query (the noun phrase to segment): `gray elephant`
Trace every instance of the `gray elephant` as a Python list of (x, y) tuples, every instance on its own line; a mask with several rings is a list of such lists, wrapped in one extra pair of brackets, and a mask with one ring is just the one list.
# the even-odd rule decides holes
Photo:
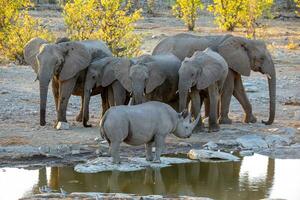
[[(87, 68), (93, 59), (106, 57), (112, 55), (105, 43), (101, 41), (94, 41), (66, 42), (63, 40), (56, 44), (48, 44), (48, 42), (40, 38), (34, 38), (25, 45), (24, 52), (25, 61), (32, 66), (38, 77), (40, 88), (40, 125), (43, 126), (46, 124), (45, 116), (46, 112), (46, 108), (48, 85), (52, 78), (52, 87), (57, 113), (57, 122), (67, 122), (66, 115), (67, 104), (71, 94), (81, 96), (82, 102), (83, 104), (83, 88)], [(76, 118), (79, 122), (82, 118), (82, 106), (81, 106), (80, 114)], [(92, 95), (99, 94), (96, 90)]]
[(161, 101), (170, 105), (177, 109), (178, 105), (178, 95), (176, 94), (178, 82), (178, 71), (182, 62), (176, 57), (172, 54), (165, 54), (163, 55), (158, 55), (154, 56), (150, 55), (145, 55), (134, 59), (120, 58), (118, 62), (112, 64), (115, 74), (114, 74), (116, 79), (119, 80), (122, 85), (127, 91), (132, 93), (133, 100), (133, 104), (139, 104), (149, 100)]
[(102, 99), (107, 98), (107, 104), (102, 103), (102, 113), (104, 114), (107, 109), (111, 106), (128, 104), (130, 96), (126, 90), (116, 78), (115, 79), (114, 71), (111, 66), (119, 60), (113, 57), (105, 57), (107, 58), (98, 59), (92, 62), (89, 66), (87, 70), (85, 82), (84, 87), (84, 98), (83, 117), (82, 121), (84, 127), (91, 127), (91, 125), (87, 124), (88, 119), (89, 115), (89, 105), (91, 93), (94, 89), (95, 90), (101, 91)]
[(167, 38), (161, 41), (154, 49), (152, 54), (155, 55), (168, 53), (172, 53), (182, 60), (186, 57), (191, 57), (196, 50), (202, 51), (208, 47), (217, 52), (225, 59), (229, 66), (229, 70), (227, 78), (224, 84), (223, 93), (221, 97), (221, 102), (220, 123), (232, 123), (228, 116), (231, 97), (232, 95), (237, 98), (237, 99), (242, 106), (245, 112), (245, 117), (244, 122), (249, 123), (249, 122), (253, 123), (257, 121), (252, 112), (252, 107), (248, 99), (242, 82), (241, 75), (246, 76), (250, 75), (251, 70), (260, 72), (263, 74), (267, 75), (269, 88), (269, 99), (270, 103), (269, 112), (269, 117), (268, 121), (262, 121), (264, 124), (269, 125), (273, 123), (275, 117), (276, 95), (276, 72), (272, 58), (263, 41), (256, 40), (252, 40), (241, 37), (231, 36), (233, 35), (217, 36), (197, 36), (189, 34), (179, 34)]
[(120, 158), (119, 154), (120, 146), (122, 142), (135, 146), (145, 144), (146, 152), (146, 160), (151, 161), (153, 160), (152, 151), (152, 145), (155, 144), (155, 155), (154, 162), (160, 162), (160, 157), (165, 145), (165, 139), (168, 134), (172, 133), (176, 136), (182, 138), (186, 138), (190, 136), (194, 128), (200, 119), (200, 114), (194, 122), (191, 122), (191, 118), (189, 114), (185, 119), (182, 113), (178, 113), (169, 105), (161, 102), (153, 101), (142, 103), (142, 104), (130, 106), (119, 106), (111, 107), (105, 114), (100, 123), (100, 135), (107, 140), (110, 146), (110, 152), (113, 158), (113, 163), (120, 163)]
[[(178, 86), (179, 90), (179, 97), (180, 101), (179, 106), (180, 110), (186, 109), (188, 94), (190, 95), (192, 105), (192, 109), (195, 115), (201, 114), (201, 106), (204, 98), (209, 98), (209, 131), (219, 131), (218, 116), (218, 104), (219, 94), (220, 94), (227, 76), (228, 70), (228, 66), (225, 60), (217, 53), (213, 51), (209, 48), (204, 51), (196, 51), (191, 58), (185, 58), (179, 71), (179, 82)], [(196, 130), (201, 132), (203, 125), (201, 120), (200, 120)]]

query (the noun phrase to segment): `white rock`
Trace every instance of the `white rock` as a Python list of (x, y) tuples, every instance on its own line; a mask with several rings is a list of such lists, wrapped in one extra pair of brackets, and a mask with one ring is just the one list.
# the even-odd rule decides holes
[(218, 150), (218, 145), (214, 142), (211, 141), (203, 145), (204, 148), (210, 150)]
[(66, 122), (58, 122), (57, 126), (56, 127), (57, 130), (69, 130), (70, 128), (69, 124)]
[(179, 146), (188, 147), (192, 147), (192, 144), (185, 142), (179, 142), (178, 144)]
[(219, 159), (231, 161), (237, 161), (241, 159), (238, 157), (228, 153), (216, 151), (206, 150), (201, 150), (191, 149), (187, 154), (189, 158), (195, 160), (199, 160), (204, 161), (210, 159)]
[(265, 140), (269, 147), (269, 148), (283, 146), (287, 146), (291, 144), (292, 142), (292, 140), (290, 138), (282, 136), (276, 135), (269, 135), (265, 137)]
[(236, 140), (242, 147), (249, 149), (254, 149), (252, 150), (268, 148), (268, 145), (264, 139), (263, 141), (263, 138), (257, 135), (246, 135), (241, 137)]

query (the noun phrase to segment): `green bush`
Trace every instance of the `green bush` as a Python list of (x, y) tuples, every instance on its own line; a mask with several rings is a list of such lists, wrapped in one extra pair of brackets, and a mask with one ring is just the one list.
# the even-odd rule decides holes
[(69, 36), (73, 39), (77, 40), (92, 39), (100, 39), (106, 42), (115, 56), (135, 56), (140, 53), (141, 37), (134, 33), (134, 23), (141, 18), (141, 9), (130, 13), (131, 3), (124, 5), (122, 0), (73, 0), (75, 1), (70, 1), (65, 5), (63, 14)]

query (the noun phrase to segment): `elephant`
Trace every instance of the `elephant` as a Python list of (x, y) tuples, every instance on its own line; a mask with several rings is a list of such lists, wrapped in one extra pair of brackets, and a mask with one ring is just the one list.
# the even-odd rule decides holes
[(244, 123), (255, 123), (257, 120), (252, 112), (252, 108), (245, 91), (242, 80), (241, 75), (246, 76), (250, 75), (251, 70), (265, 74), (267, 77), (269, 89), (269, 117), (267, 121), (262, 120), (262, 123), (269, 125), (274, 122), (276, 106), (276, 73), (274, 64), (272, 58), (263, 41), (259, 40), (253, 40), (230, 35), (208, 36), (198, 36), (190, 34), (182, 33), (163, 39), (154, 49), (152, 54), (156, 55), (168, 53), (172, 53), (182, 61), (185, 57), (191, 57), (195, 51), (202, 51), (208, 47), (220, 54), (226, 61), (229, 67), (228, 75), (226, 79), (221, 97), (221, 108), (219, 121), (220, 123), (229, 124), (233, 122), (228, 116), (230, 103), (232, 94), (237, 99), (244, 109), (245, 114)]
[[(179, 70), (179, 81), (178, 85), (180, 102), (179, 105), (179, 110), (183, 110), (186, 108), (188, 95), (189, 91), (191, 91), (189, 97), (190, 95), (192, 106), (192, 110), (196, 116), (201, 112), (201, 106), (204, 98), (209, 98), (209, 131), (218, 131), (220, 128), (218, 122), (218, 100), (228, 73), (228, 66), (224, 58), (217, 53), (213, 51), (208, 47), (205, 51), (196, 51), (190, 58), (186, 57), (183, 61), (181, 66)], [(201, 131), (203, 127), (202, 121), (200, 119), (195, 131)]]
[[(25, 61), (32, 66), (39, 79), (40, 95), (40, 125), (45, 127), (46, 121), (45, 117), (46, 111), (47, 95), (49, 82), (52, 78), (52, 91), (54, 96), (57, 114), (57, 122), (67, 122), (66, 117), (66, 111), (69, 98), (71, 94), (78, 96), (81, 96), (81, 101), (83, 105), (83, 90), (86, 72), (86, 69), (93, 60), (110, 56), (112, 56), (112, 54), (105, 43), (101, 41), (94, 41), (90, 40), (84, 41), (67, 41), (64, 39), (60, 40), (58, 43), (50, 44), (47, 41), (40, 38), (33, 38), (25, 45), (24, 52)], [(81, 106), (80, 114), (76, 118), (77, 122), (82, 120), (82, 114), (83, 106)], [(100, 91), (93, 91), (91, 95), (96, 95)]]
[[(119, 152), (121, 143), (124, 142), (130, 145), (136, 146), (145, 144), (146, 154), (146, 160), (160, 163), (160, 156), (164, 148), (166, 136), (171, 133), (180, 138), (187, 138), (191, 136), (193, 130), (200, 119), (200, 115), (196, 118), (194, 122), (191, 122), (191, 114), (184, 118), (182, 113), (177, 113), (170, 105), (156, 101), (150, 101), (142, 104), (127, 106), (124, 105), (111, 107), (105, 114), (100, 123), (100, 135), (108, 141), (110, 148), (110, 152), (113, 158), (113, 163), (120, 164), (120, 159)], [(153, 142), (155, 145), (155, 157), (153, 161), (152, 148)]]
[(84, 91), (83, 116), (82, 122), (84, 127), (91, 127), (91, 125), (87, 123), (89, 115), (89, 104), (91, 92), (96, 89), (101, 91), (101, 95), (103, 95), (102, 99), (107, 98), (105, 102), (109, 102), (109, 106), (102, 103), (102, 117), (110, 105), (111, 106), (128, 104), (130, 96), (126, 90), (116, 78), (114, 78), (114, 72), (111, 66), (114, 63), (118, 61), (118, 59), (111, 57), (105, 57), (107, 58), (98, 59), (94, 60), (89, 66), (87, 70), (84, 87)]
[(145, 55), (134, 59), (120, 58), (119, 61), (112, 64), (114, 71), (115, 78), (119, 80), (122, 85), (127, 91), (132, 93), (133, 104), (139, 104), (149, 100), (161, 101), (169, 104), (177, 110), (178, 110), (178, 95), (176, 94), (178, 82), (178, 71), (182, 62), (176, 57), (172, 54), (165, 54), (163, 55)]

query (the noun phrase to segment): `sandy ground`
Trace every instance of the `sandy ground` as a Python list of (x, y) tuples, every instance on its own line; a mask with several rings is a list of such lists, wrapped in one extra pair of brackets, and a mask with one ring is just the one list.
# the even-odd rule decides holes
[[(82, 124), (76, 122), (75, 117), (79, 110), (80, 104), (80, 97), (71, 97), (68, 108), (67, 117), (72, 129), (64, 131), (58, 131), (53, 128), (54, 121), (56, 117), (54, 103), (50, 87), (49, 91), (47, 109), (47, 124), (44, 128), (39, 126), (39, 101), (38, 82), (34, 82), (36, 76), (30, 66), (18, 66), (12, 64), (0, 67), (0, 154), (1, 166), (13, 166), (24, 163), (40, 162), (43, 156), (31, 157), (38, 154), (30, 154), (22, 148), (34, 148), (41, 152), (52, 152), (48, 149), (56, 149), (56, 155), (68, 151), (60, 149), (67, 148), (72, 155), (83, 156), (90, 155), (95, 156), (95, 150), (97, 149), (100, 136), (98, 126), (100, 106), (100, 96), (92, 97), (90, 107), (90, 121), (94, 126), (90, 128), (83, 128)], [(207, 132), (195, 134), (188, 140), (182, 140), (171, 136), (167, 138), (168, 146), (166, 153), (175, 152), (184, 152), (189, 148), (187, 142), (194, 147), (198, 147), (206, 142), (230, 139), (235, 139), (240, 136), (250, 134), (256, 134), (267, 135), (272, 133), (273, 128), (284, 127), (293, 127), (298, 129), (294, 139), (294, 143), (300, 142), (300, 49), (300, 21), (292, 20), (285, 21), (279, 20), (264, 20), (265, 27), (258, 29), (258, 35), (266, 41), (274, 59), (277, 73), (277, 110), (275, 123), (269, 127), (259, 123), (262, 119), (266, 120), (268, 116), (268, 90), (266, 78), (258, 73), (252, 73), (250, 77), (244, 77), (245, 83), (254, 112), (258, 119), (258, 124), (242, 124), (243, 113), (239, 104), (233, 99), (230, 114), (234, 121), (232, 125), (223, 125), (220, 132), (212, 133)], [(141, 49), (146, 53), (150, 53), (154, 46), (163, 38), (170, 35), (186, 31), (183, 23), (172, 17), (165, 16), (145, 18), (137, 24), (137, 31), (143, 34), (145, 39)], [(58, 33), (64, 34), (64, 28), (60, 14), (54, 11), (44, 11), (40, 14), (35, 11), (34, 15), (39, 15), (46, 25)], [(203, 16), (197, 23), (197, 27), (194, 33), (199, 35), (224, 34), (213, 23), (213, 18), (209, 16)], [(143, 154), (143, 147), (127, 147), (123, 154)], [(300, 151), (285, 149), (283, 157), (300, 158)], [(286, 45), (290, 42), (298, 43), (298, 50), (289, 50)], [(242, 29), (232, 34), (243, 35)], [(31, 156), (30, 160), (26, 159)]]

